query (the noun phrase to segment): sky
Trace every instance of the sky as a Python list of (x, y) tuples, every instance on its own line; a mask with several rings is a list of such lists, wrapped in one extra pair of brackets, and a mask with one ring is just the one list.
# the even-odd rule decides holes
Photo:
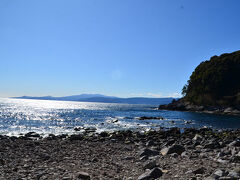
[(143, 96), (148, 97), (180, 97), (182, 88), (197, 65), (201, 62), (207, 60), (212, 56), (235, 51), (240, 49), (240, 1), (232, 0), (108, 0), (0, 0), (0, 97), (10, 97), (27, 95), (32, 96), (43, 96), (47, 95), (58, 96), (74, 95), (84, 93), (97, 93), (114, 96), (125, 97)]

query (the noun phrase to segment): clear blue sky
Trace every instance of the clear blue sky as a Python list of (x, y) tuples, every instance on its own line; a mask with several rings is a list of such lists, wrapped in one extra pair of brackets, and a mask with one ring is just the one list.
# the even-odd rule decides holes
[(192, 72), (198, 64), (214, 55), (240, 50), (240, 1), (232, 0), (98, 0), (0, 0), (0, 97), (29, 95), (38, 96), (48, 95), (59, 96), (87, 93), (98, 93), (123, 97), (136, 96), (151, 96), (156, 97), (177, 95), (187, 81)]

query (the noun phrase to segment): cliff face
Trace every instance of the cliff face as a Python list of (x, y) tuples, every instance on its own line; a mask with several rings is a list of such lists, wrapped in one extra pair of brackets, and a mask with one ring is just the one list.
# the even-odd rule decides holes
[(184, 86), (183, 90), (184, 100), (196, 105), (210, 106), (214, 106), (227, 107), (225, 106), (238, 107), (239, 109), (240, 103), (240, 51), (235, 51), (237, 52), (223, 54), (220, 56), (213, 56), (211, 59), (201, 63), (202, 64), (198, 65), (190, 77), (188, 83)]

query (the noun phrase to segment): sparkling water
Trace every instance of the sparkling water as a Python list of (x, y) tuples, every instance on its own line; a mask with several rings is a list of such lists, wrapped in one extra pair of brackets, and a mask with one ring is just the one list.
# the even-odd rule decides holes
[[(233, 129), (240, 128), (240, 117), (232, 116), (187, 112), (156, 110), (156, 107), (147, 105), (139, 105), (100, 103), (77, 102), (67, 101), (32, 100), (16, 99), (0, 98), (0, 134), (13, 135), (17, 135), (26, 133), (32, 131), (45, 135), (51, 133), (55, 134), (70, 133), (74, 133), (74, 127), (86, 127), (95, 128), (97, 132), (106, 131), (111, 131), (128, 129), (142, 131), (153, 129), (177, 127), (181, 128), (190, 127), (199, 127), (206, 126), (218, 129)], [(163, 120), (154, 119), (150, 120), (140, 120), (137, 118), (142, 116), (153, 117), (163, 117)]]

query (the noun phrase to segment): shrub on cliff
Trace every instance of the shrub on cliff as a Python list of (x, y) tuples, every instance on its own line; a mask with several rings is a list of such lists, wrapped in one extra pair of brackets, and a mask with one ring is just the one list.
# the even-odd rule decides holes
[(187, 84), (183, 88), (182, 92), (186, 100), (199, 105), (208, 105), (231, 106), (240, 106), (240, 50), (235, 52), (222, 54), (221, 56), (214, 56), (209, 60), (206, 61), (199, 64), (190, 77)]

